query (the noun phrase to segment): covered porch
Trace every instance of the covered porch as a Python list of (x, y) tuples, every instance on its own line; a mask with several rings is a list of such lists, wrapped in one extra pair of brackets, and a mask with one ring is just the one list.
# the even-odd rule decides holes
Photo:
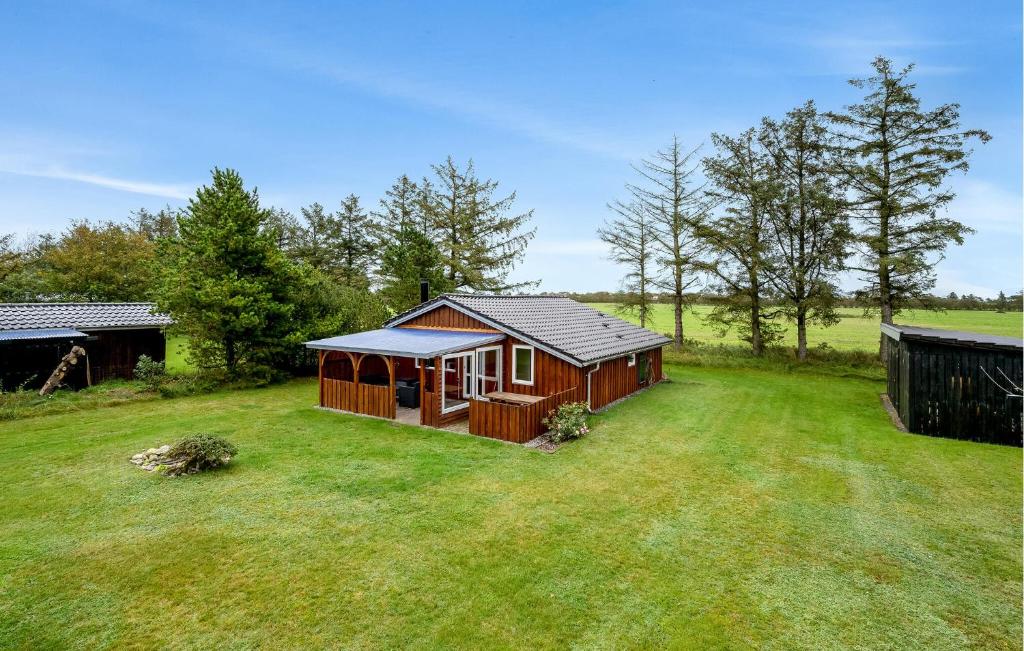
[(523, 444), (545, 431), (541, 420), (561, 402), (580, 399), (578, 388), (550, 396), (524, 395), (505, 391), (502, 369), (505, 337), (504, 333), (423, 328), (386, 328), (308, 342), (307, 347), (318, 350), (319, 407), (394, 420), (405, 423), (454, 430)]

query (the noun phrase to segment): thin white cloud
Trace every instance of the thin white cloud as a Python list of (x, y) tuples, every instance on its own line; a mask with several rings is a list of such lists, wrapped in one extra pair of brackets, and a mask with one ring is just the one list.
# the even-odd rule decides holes
[(39, 178), (72, 181), (131, 193), (175, 199), (187, 199), (191, 193), (191, 189), (185, 186), (132, 180), (74, 171), (58, 168), (49, 168), (44, 170), (24, 169), (0, 169), (0, 173)]
[(990, 182), (976, 179), (963, 179), (954, 185), (957, 196), (950, 206), (948, 211), (950, 216), (974, 228), (980, 235), (987, 232), (996, 233), (1011, 234), (1019, 237), (1024, 229), (1024, 206), (1020, 195), (1006, 190)]

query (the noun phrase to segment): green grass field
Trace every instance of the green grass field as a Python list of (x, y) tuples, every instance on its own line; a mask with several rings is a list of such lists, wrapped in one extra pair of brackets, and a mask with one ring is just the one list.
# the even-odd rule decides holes
[[(593, 435), (549, 455), (504, 443), (315, 410), (316, 384), (312, 381), (33, 418), (0, 424), (0, 648), (396, 648), (623, 648), (1021, 648), (1021, 450), (896, 432), (878, 402), (878, 381), (736, 369), (666, 367), (672, 380), (597, 416)], [(171, 480), (145, 473), (128, 463), (130, 454), (198, 430), (224, 434), (241, 448), (228, 470)]]
[[(895, 318), (896, 323), (950, 329), (957, 329), (989, 334), (1024, 337), (1024, 317), (1021, 312), (998, 313), (993, 311), (974, 311), (960, 310), (941, 312), (909, 310)], [(854, 350), (877, 351), (879, 338), (879, 320), (877, 316), (865, 317), (863, 310), (854, 308), (840, 308), (841, 322), (830, 328), (811, 326), (808, 332), (808, 346), (816, 346), (823, 342), (838, 350)], [(697, 305), (684, 314), (684, 337), (710, 343), (737, 343), (738, 339), (734, 333), (720, 338), (713, 329), (704, 323), (704, 318), (711, 310), (710, 306)], [(672, 333), (674, 329), (671, 304), (656, 304), (653, 323), (647, 325), (650, 329), (664, 333)], [(785, 343), (791, 346), (796, 346), (795, 326), (787, 324)], [(597, 308), (618, 316), (613, 304), (592, 304)], [(631, 316), (623, 317), (635, 321)]]

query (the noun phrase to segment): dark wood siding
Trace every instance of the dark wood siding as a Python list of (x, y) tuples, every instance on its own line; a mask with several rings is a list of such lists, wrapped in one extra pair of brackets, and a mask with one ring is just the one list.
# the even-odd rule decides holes
[(997, 368), (1019, 385), (1024, 377), (1020, 352), (979, 347), (926, 342), (903, 338), (889, 346), (887, 388), (890, 400), (908, 431), (922, 434), (1021, 446), (1021, 399), (1008, 396), (982, 370), (1003, 382)]
[(422, 327), (456, 329), (474, 330), (492, 332), (498, 332), (494, 328), (476, 319), (446, 305), (443, 305), (403, 323), (399, 327)]
[(531, 345), (510, 336), (504, 343), (502, 370), (503, 382), (505, 391), (529, 395), (549, 396), (562, 391), (583, 385), (583, 369), (546, 352), (534, 346), (534, 376), (532, 385), (516, 384), (512, 383), (513, 358), (513, 345)]
[[(662, 380), (662, 352), (660, 347), (637, 353), (637, 366), (628, 365), (628, 355), (602, 362), (600, 368), (591, 375), (591, 409), (597, 410), (646, 386)], [(648, 364), (648, 377), (641, 383), (638, 371), (638, 365)]]

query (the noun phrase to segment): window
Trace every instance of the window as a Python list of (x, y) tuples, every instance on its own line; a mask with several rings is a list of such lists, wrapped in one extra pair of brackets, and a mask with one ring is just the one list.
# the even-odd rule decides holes
[[(433, 358), (425, 358), (425, 365), (426, 369), (433, 370), (434, 368), (434, 362)], [(419, 358), (415, 358), (414, 366), (418, 369), (421, 365), (421, 361), (424, 361)]]
[(629, 367), (632, 367), (636, 365), (636, 355), (635, 353), (633, 354), (629, 354), (627, 357), (627, 362)]
[(513, 384), (533, 385), (534, 381), (534, 350), (533, 346), (516, 345), (512, 345), (513, 369), (513, 375), (512, 380)]

